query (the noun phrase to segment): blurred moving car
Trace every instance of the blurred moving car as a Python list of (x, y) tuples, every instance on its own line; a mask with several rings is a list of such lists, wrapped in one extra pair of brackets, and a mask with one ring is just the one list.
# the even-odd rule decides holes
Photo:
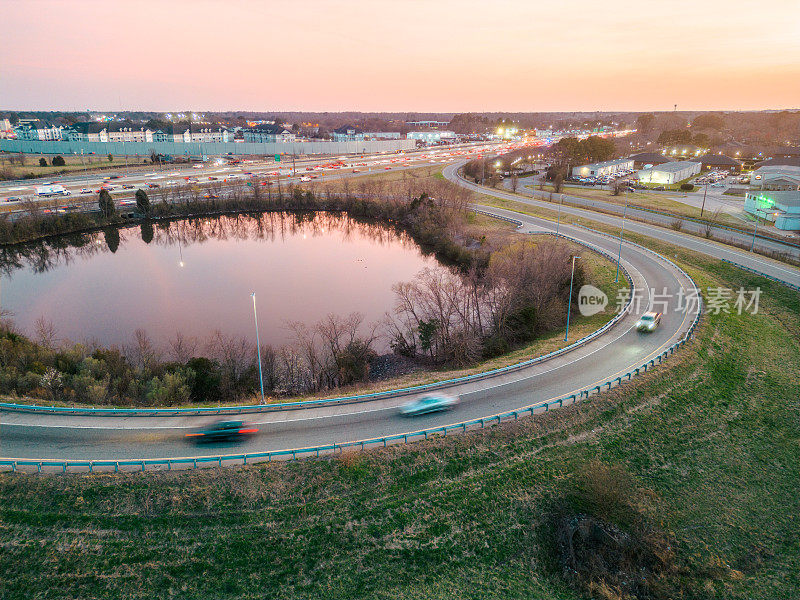
[(638, 331), (651, 332), (655, 330), (661, 323), (662, 313), (658, 312), (654, 312), (650, 311), (643, 314), (636, 324), (636, 328)]
[(458, 397), (441, 394), (432, 394), (417, 398), (403, 405), (400, 409), (401, 416), (413, 416), (448, 410), (456, 406), (459, 402)]
[(210, 442), (232, 440), (238, 440), (248, 435), (254, 434), (258, 432), (258, 428), (240, 421), (219, 421), (197, 429), (185, 435), (186, 438), (199, 442)]

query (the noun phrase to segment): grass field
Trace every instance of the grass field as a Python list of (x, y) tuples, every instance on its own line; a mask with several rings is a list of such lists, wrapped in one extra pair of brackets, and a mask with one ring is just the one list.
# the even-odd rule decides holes
[[(66, 164), (62, 166), (51, 166), (52, 159), (55, 155), (24, 154), (25, 165), (10, 164), (11, 157), (16, 160), (17, 154), (7, 153), (0, 155), (0, 171), (6, 179), (19, 179), (60, 175), (78, 172), (85, 172), (94, 173), (98, 171), (117, 170), (125, 168), (125, 156), (114, 156), (110, 163), (105, 155), (87, 155), (82, 157), (78, 155), (62, 155)], [(129, 171), (138, 168), (152, 168), (148, 157), (140, 156), (136, 157), (130, 156), (128, 160)], [(44, 158), (49, 165), (43, 167), (39, 165), (40, 158)], [(147, 164), (142, 163), (147, 158)]]
[[(573, 599), (587, 597), (566, 584), (553, 554), (548, 516), (553, 504), (572, 484), (576, 470), (592, 460), (625, 467), (649, 494), (647, 511), (674, 539), (675, 551), (686, 568), (677, 576), (692, 583), (693, 598), (795, 598), (800, 587), (800, 561), (797, 534), (800, 523), (800, 410), (800, 296), (784, 287), (683, 250), (669, 249), (700, 284), (764, 289), (759, 315), (707, 314), (694, 342), (664, 365), (626, 385), (570, 408), (477, 433), (330, 459), (194, 472), (104, 475), (0, 475), (0, 598), (278, 598), (283, 599), (416, 598), (437, 599), (466, 598)], [(618, 598), (599, 589), (592, 597)]]
[[(592, 188), (566, 187), (562, 188), (564, 194), (595, 200), (600, 200), (622, 206), (626, 204), (666, 212), (676, 215), (700, 219), (700, 208), (688, 205), (673, 199), (661, 193), (636, 192), (630, 193), (624, 193), (618, 196), (613, 196), (610, 191)], [(746, 223), (730, 214), (722, 212), (716, 215), (706, 209), (703, 218), (721, 224), (747, 229)], [(553, 192), (553, 186), (545, 185), (544, 192)], [(555, 199), (559, 198), (558, 194), (552, 193)], [(525, 186), (530, 190), (531, 186)], [(683, 192), (676, 192), (677, 195)], [(539, 190), (538, 186), (534, 189)]]

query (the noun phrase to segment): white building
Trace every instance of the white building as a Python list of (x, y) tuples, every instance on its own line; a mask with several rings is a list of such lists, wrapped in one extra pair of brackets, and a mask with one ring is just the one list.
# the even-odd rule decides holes
[(633, 169), (634, 161), (631, 157), (577, 166), (572, 169), (572, 176), (574, 179), (590, 177), (597, 177), (609, 175), (621, 171), (627, 170), (629, 171)]
[(332, 133), (333, 140), (338, 142), (347, 141), (361, 141), (365, 139), (365, 133), (361, 130), (351, 125), (347, 125), (334, 129)]
[(365, 132), (364, 135), (364, 139), (369, 140), (380, 140), (397, 139), (401, 139), (401, 135), (400, 132)]
[(264, 143), (287, 142), (294, 142), (297, 136), (289, 130), (280, 125), (263, 123), (249, 128), (242, 129), (243, 138), (245, 142)]
[(457, 138), (455, 132), (443, 130), (436, 130), (432, 131), (418, 131), (408, 132), (406, 136), (407, 139), (420, 140), (428, 144), (449, 141), (453, 141)]
[(777, 229), (796, 231), (800, 230), (800, 191), (796, 190), (788, 191), (753, 190), (746, 193), (745, 197), (744, 210), (758, 218), (765, 219), (774, 223)]
[(50, 123), (36, 120), (21, 120), (15, 131), (17, 139), (26, 140), (49, 141), (60, 141), (62, 138), (62, 127), (54, 125)]
[(752, 172), (750, 182), (750, 189), (755, 190), (782, 191), (790, 191), (800, 189), (800, 166), (784, 165), (770, 165), (761, 167)]
[(666, 185), (671, 185), (689, 178), (701, 172), (701, 163), (692, 161), (676, 161), (655, 166), (638, 171), (637, 176), (639, 182)]
[(168, 140), (178, 143), (200, 143), (223, 142), (228, 142), (229, 138), (228, 129), (217, 127), (212, 127), (206, 124), (179, 123), (171, 126), (167, 132)]

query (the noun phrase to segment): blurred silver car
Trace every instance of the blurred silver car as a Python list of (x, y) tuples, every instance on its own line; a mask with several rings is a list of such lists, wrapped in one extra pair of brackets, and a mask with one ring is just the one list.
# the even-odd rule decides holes
[(415, 399), (403, 405), (400, 409), (401, 416), (413, 416), (448, 410), (456, 406), (459, 402), (458, 397), (442, 394), (429, 394)]

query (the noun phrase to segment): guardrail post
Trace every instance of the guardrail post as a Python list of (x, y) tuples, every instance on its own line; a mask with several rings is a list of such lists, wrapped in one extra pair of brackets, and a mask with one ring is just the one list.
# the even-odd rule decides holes
[(197, 462), (196, 457), (193, 461), (193, 468), (196, 469), (197, 469)]
[(168, 471), (171, 471), (171, 461), (169, 460), (167, 461)]
[(292, 460), (296, 460), (296, 451), (294, 450), (292, 450)]
[(115, 473), (119, 471), (119, 462), (117, 461), (115, 461), (114, 470)]
[(141, 469), (143, 473), (145, 470), (145, 460), (141, 461)]
[(67, 463), (66, 460), (63, 464), (62, 462), (62, 473), (66, 473), (67, 471)]
[(93, 471), (93, 461), (89, 461), (89, 472), (92, 473)]
[(12, 472), (16, 472), (17, 469), (16, 465), (16, 461), (12, 461), (11, 465), (12, 471)]
[(40, 462), (38, 463), (37, 464), (37, 472), (40, 473), (41, 473), (42, 463)]
[(218, 458), (218, 466), (221, 467), (222, 467), (222, 458), (220, 455)]

